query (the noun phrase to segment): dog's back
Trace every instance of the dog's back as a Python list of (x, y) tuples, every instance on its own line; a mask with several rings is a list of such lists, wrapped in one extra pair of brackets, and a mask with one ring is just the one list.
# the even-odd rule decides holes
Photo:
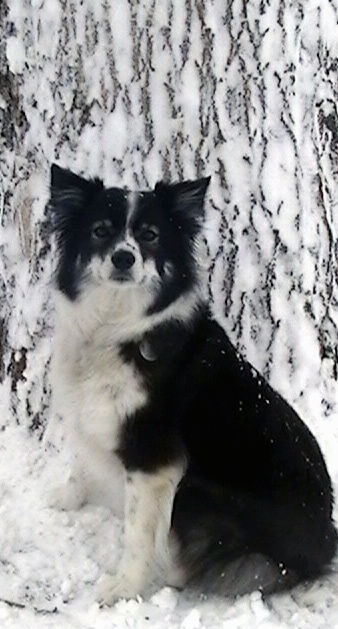
[(196, 347), (179, 387), (185, 408), (182, 418), (182, 435), (189, 454), (189, 466), (175, 499), (173, 519), (173, 527), (179, 541), (188, 582), (195, 585), (202, 582), (204, 591), (215, 589), (228, 594), (241, 593), (260, 588), (266, 592), (287, 588), (299, 580), (316, 578), (328, 567), (336, 551), (337, 538), (332, 519), (332, 488), (324, 461), (316, 440), (294, 411), (247, 362), (240, 358), (220, 327), (206, 315), (196, 327)]

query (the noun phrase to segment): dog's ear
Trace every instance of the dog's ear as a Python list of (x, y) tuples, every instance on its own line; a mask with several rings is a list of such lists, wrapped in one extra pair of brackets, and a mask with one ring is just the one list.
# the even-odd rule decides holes
[(63, 169), (54, 163), (51, 167), (51, 174), (50, 181), (51, 193), (52, 195), (65, 194), (69, 191), (80, 193), (87, 195), (99, 190), (102, 189), (103, 185), (102, 181), (98, 179), (88, 180), (74, 173), (67, 169)]
[(190, 223), (195, 223), (196, 227), (199, 227), (204, 217), (204, 201), (206, 193), (211, 177), (201, 178), (201, 179), (185, 181), (172, 184), (161, 182), (157, 183), (155, 187), (155, 194), (167, 211), (171, 213), (181, 224)]
[(195, 207), (203, 204), (205, 195), (211, 178), (207, 177), (202, 179), (185, 181), (172, 185), (175, 196), (177, 206), (180, 205), (188, 209), (190, 206)]
[(57, 230), (66, 222), (70, 220), (79, 211), (83, 210), (102, 189), (103, 185), (102, 181), (97, 179), (93, 180), (88, 180), (66, 169), (64, 169), (55, 164), (51, 165), (50, 182), (50, 197), (49, 208), (51, 209), (53, 217), (52, 222), (52, 228)]
[(202, 228), (205, 214), (204, 209), (204, 199), (210, 180), (210, 176), (192, 181), (182, 181), (178, 183), (171, 184), (163, 182), (157, 183), (155, 187), (155, 194), (161, 206), (176, 224), (181, 233), (194, 237)]

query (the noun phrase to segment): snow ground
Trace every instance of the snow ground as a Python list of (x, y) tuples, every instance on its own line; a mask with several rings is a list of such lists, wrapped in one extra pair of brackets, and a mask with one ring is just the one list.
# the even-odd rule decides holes
[[(54, 463), (53, 453), (45, 448), (22, 427), (9, 427), (2, 433), (0, 469), (0, 553), (1, 561), (0, 584), (0, 629), (18, 628), (33, 629), (56, 628), (60, 629), (165, 628), (172, 629), (254, 629), (258, 627), (266, 629), (284, 628), (307, 629), (338, 629), (338, 574), (333, 574), (310, 586), (300, 586), (292, 592), (274, 596), (264, 602), (258, 592), (234, 601), (215, 597), (201, 598), (192, 593), (180, 592), (161, 586), (150, 594), (150, 598), (118, 602), (112, 609), (100, 609), (95, 600), (95, 584), (100, 574), (113, 566), (118, 552), (121, 533), (121, 523), (107, 508), (96, 506), (88, 506), (79, 511), (61, 512), (46, 507), (46, 482), (48, 466)], [(336, 472), (334, 481), (337, 487), (338, 476)]]

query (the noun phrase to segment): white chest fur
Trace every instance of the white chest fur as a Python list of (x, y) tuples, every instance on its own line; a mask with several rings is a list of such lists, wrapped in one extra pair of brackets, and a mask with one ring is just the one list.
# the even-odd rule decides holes
[(83, 439), (88, 440), (95, 446), (111, 452), (115, 449), (119, 430), (126, 417), (131, 415), (145, 404), (147, 398), (139, 375), (133, 365), (124, 361), (121, 356), (117, 339), (121, 333), (120, 328), (106, 308), (89, 309), (91, 315), (81, 319), (81, 310), (74, 305), (74, 318), (64, 309), (60, 314), (56, 336), (52, 375), (52, 382), (55, 413), (60, 414), (70, 430)]
[[(85, 300), (73, 303), (58, 294), (57, 303), (57, 321), (51, 374), (52, 396), (52, 419), (46, 433), (46, 440), (56, 444), (60, 452), (61, 476), (65, 476), (65, 486), (62, 482), (51, 483), (51, 503), (60, 508), (77, 508), (86, 501), (104, 503), (118, 513), (122, 510), (124, 468), (114, 452), (118, 446), (120, 428), (127, 418), (146, 403), (147, 395), (136, 368), (122, 359), (119, 350), (119, 343), (129, 337), (140, 334), (140, 300), (125, 299), (116, 300), (105, 290), (102, 296), (98, 290), (94, 295), (87, 294)], [(67, 466), (68, 451), (71, 458), (71, 467)]]

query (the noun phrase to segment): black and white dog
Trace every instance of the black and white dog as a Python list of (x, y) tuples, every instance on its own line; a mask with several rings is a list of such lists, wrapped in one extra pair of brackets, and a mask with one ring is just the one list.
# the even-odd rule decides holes
[(332, 489), (324, 460), (315, 439), (294, 411), (236, 351), (218, 323), (213, 319), (206, 300), (198, 253), (204, 219), (204, 199), (209, 180), (203, 179), (172, 184), (158, 183), (153, 191), (130, 192), (117, 188), (105, 188), (100, 180), (87, 180), (54, 165), (51, 174), (51, 206), (58, 253), (57, 288), (57, 328), (52, 374), (54, 408), (72, 442), (75, 463), (65, 492), (56, 491), (55, 503), (62, 507), (77, 507), (123, 481), (124, 493), (124, 549), (115, 574), (101, 579), (100, 601), (105, 604), (144, 593), (159, 566), (164, 582), (232, 596), (258, 589), (267, 594), (319, 576), (328, 568), (336, 550), (337, 535), (332, 520)]

